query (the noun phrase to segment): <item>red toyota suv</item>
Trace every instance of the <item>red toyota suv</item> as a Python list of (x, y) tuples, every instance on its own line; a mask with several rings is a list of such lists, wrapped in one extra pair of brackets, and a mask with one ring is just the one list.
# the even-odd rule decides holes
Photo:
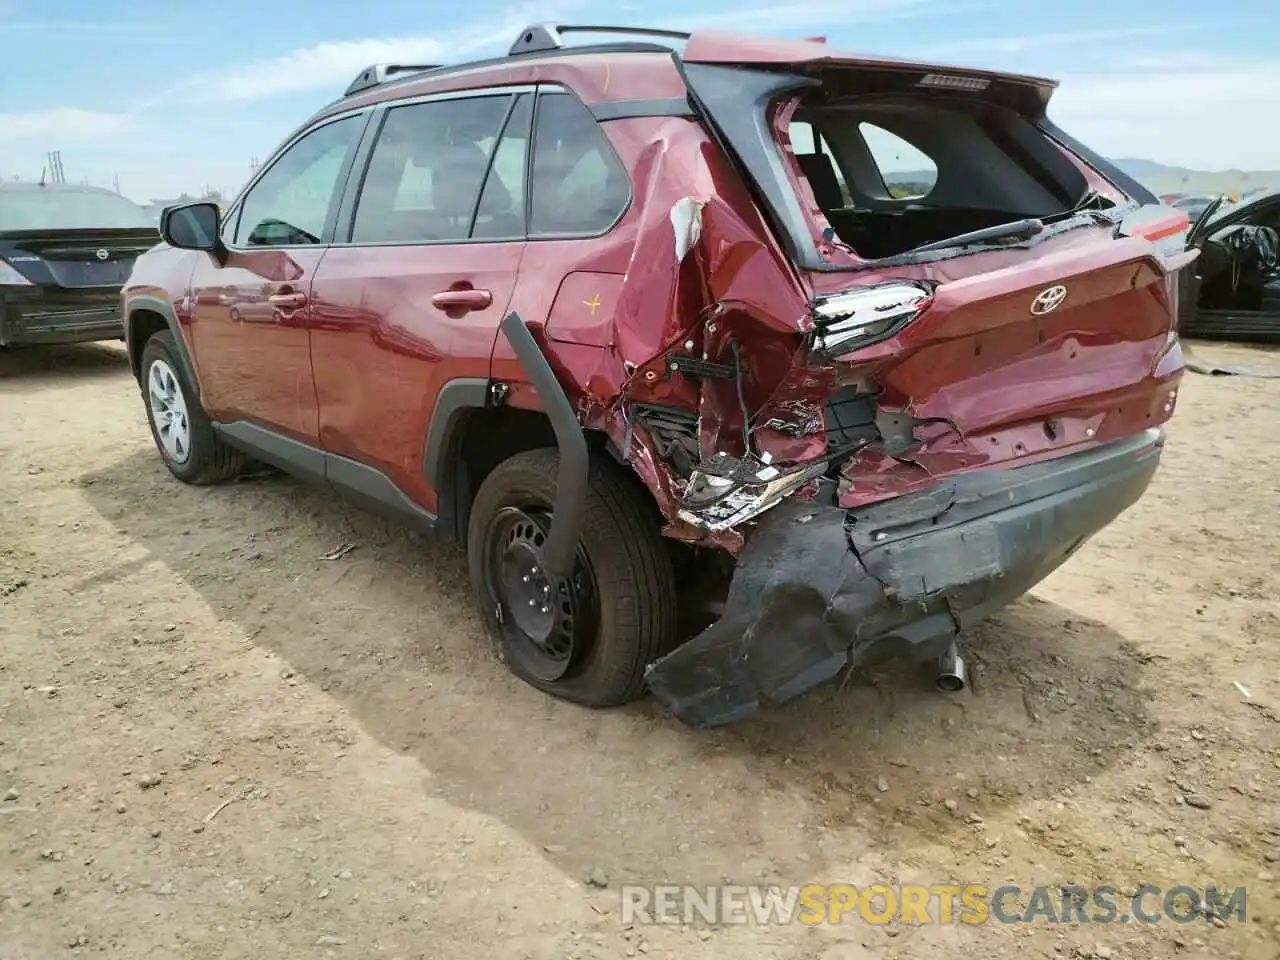
[[(956, 633), (1025, 592), (1141, 496), (1156, 469), (1184, 364), (1173, 322), (1187, 220), (1045, 118), (1054, 82), (1031, 77), (840, 54), (823, 43), (546, 24), (523, 30), (507, 56), (458, 66), (372, 66), (337, 100), (292, 134), (225, 213), (199, 202), (166, 210), (162, 244), (140, 258), (122, 295), (130, 356), (161, 457), (177, 479), (198, 485), (231, 479), (249, 456), (325, 485), (391, 517), (465, 544), (479, 608), (507, 665), (527, 682), (564, 699), (603, 707), (651, 691), (689, 725), (716, 726), (796, 695), (882, 651), (940, 660), (939, 686), (963, 686)], [(564, 45), (573, 30), (619, 41)]]

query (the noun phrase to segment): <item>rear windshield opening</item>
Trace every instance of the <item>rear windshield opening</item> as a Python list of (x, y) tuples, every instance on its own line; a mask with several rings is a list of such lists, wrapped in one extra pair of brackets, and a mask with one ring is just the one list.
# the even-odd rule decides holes
[(0, 185), (0, 231), (47, 230), (112, 228), (143, 228), (155, 226), (144, 210), (125, 197), (102, 189), (62, 185), (40, 186), (24, 184)]
[(801, 174), (807, 179), (816, 201), (839, 240), (865, 260), (901, 255), (919, 246), (973, 231), (1031, 218), (1044, 219), (1066, 215), (1088, 198), (1089, 188), (1084, 176), (1041, 131), (1014, 111), (984, 103), (937, 97), (885, 97), (810, 104), (802, 100), (792, 118), (789, 133)]

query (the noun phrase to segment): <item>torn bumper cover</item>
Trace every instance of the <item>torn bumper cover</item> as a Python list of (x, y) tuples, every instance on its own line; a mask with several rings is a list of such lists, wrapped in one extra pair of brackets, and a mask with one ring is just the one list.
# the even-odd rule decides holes
[(1057, 567), (1086, 540), (1140, 498), (1155, 473), (1164, 444), (1163, 430), (1153, 428), (1129, 438), (1057, 459), (1006, 470), (975, 471), (943, 482), (928, 490), (850, 511), (787, 499), (764, 515), (740, 555), (723, 616), (699, 635), (648, 667), (649, 689), (682, 721), (697, 728), (723, 725), (751, 715), (763, 701), (785, 702), (863, 661), (871, 648), (885, 641), (904, 645), (921, 659), (934, 658), (956, 633), (1019, 597)]

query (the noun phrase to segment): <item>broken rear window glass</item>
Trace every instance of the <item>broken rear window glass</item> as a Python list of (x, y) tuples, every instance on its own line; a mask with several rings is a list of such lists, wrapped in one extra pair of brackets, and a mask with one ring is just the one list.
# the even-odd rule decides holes
[(1069, 213), (1086, 193), (1084, 179), (1047, 137), (1022, 116), (992, 104), (917, 94), (814, 99), (811, 106), (801, 99), (789, 132), (799, 172), (808, 182), (818, 206), (837, 239), (866, 260), (894, 256), (949, 237), (1029, 218), (1049, 218)]

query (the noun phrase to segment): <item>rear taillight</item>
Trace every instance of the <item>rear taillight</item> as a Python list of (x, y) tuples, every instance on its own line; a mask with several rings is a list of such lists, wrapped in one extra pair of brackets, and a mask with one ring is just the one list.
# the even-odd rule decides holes
[(933, 294), (930, 288), (916, 282), (900, 281), (852, 290), (818, 299), (813, 305), (815, 329), (815, 350), (832, 358), (891, 336), (926, 309), (932, 301)]
[(4, 260), (0, 258), (0, 287), (9, 286), (28, 286), (32, 285), (30, 280), (29, 280), (15, 268)]
[(1141, 237), (1150, 241), (1156, 248), (1158, 255), (1165, 260), (1174, 259), (1184, 252), (1191, 225), (1188, 215), (1184, 211), (1160, 205), (1146, 205), (1132, 212), (1122, 220), (1117, 232), (1122, 236)]

